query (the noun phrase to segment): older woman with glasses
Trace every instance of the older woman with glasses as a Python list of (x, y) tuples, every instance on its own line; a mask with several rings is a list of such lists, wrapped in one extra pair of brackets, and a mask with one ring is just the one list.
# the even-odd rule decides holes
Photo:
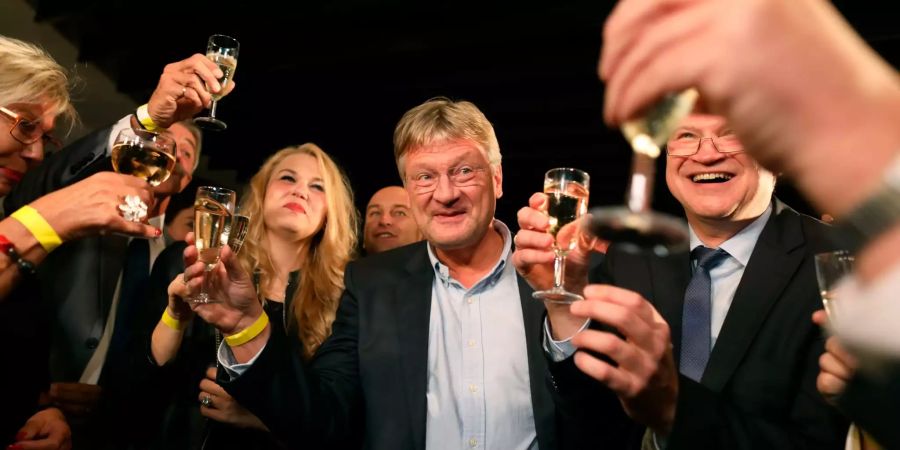
[[(70, 101), (70, 80), (66, 72), (49, 54), (32, 44), (0, 35), (0, 195), (5, 204), (25, 205), (15, 210), (0, 211), (0, 337), (4, 345), (4, 360), (9, 364), (0, 374), (0, 398), (4, 399), (0, 413), (0, 445), (21, 448), (37, 445), (41, 448), (64, 449), (70, 447), (70, 432), (62, 412), (47, 401), (50, 322), (53, 312), (40, 299), (33, 275), (36, 268), (50, 252), (64, 242), (98, 234), (115, 233), (143, 237), (157, 237), (162, 231), (143, 222), (126, 220), (122, 214), (125, 198), (146, 203), (152, 202), (151, 186), (140, 178), (108, 172), (96, 173), (100, 164), (92, 164), (109, 156), (103, 152), (84, 154), (62, 150), (63, 158), (54, 158), (30, 176), (25, 176), (42, 163), (48, 145), (57, 145), (53, 134), (58, 121), (72, 123), (77, 117)], [(210, 68), (203, 66), (201, 54), (167, 67), (141, 121), (130, 119), (131, 124), (148, 124), (162, 128), (199, 112), (208, 102), (210, 94), (185, 87), (193, 78), (215, 81)], [(191, 72), (179, 69), (191, 64)]]

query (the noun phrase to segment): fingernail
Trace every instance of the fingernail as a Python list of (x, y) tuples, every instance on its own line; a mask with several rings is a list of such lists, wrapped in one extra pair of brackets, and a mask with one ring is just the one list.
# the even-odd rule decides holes
[(162, 232), (162, 230), (156, 227), (154, 233), (156, 237), (157, 237), (161, 236)]

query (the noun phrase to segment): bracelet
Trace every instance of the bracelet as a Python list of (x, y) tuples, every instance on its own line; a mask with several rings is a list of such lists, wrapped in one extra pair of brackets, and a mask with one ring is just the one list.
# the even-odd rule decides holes
[(183, 321), (176, 318), (170, 314), (168, 308), (165, 308), (161, 317), (161, 321), (170, 328), (176, 331), (180, 331), (184, 329), (187, 321)]
[(58, 234), (36, 209), (29, 205), (25, 205), (10, 216), (20, 222), (37, 240), (48, 254), (63, 242)]
[(148, 107), (149, 105), (145, 104), (138, 107), (135, 113), (135, 115), (141, 127), (149, 131), (155, 131), (160, 128), (153, 120), (149, 114)]
[(245, 329), (235, 334), (225, 337), (225, 341), (229, 346), (234, 347), (243, 345), (256, 337), (267, 327), (269, 320), (267, 315), (264, 310), (254, 323)]
[(35, 264), (22, 258), (17, 252), (11, 242), (4, 236), (0, 234), (0, 252), (6, 254), (17, 267), (20, 272), (24, 275), (33, 275), (36, 273)]

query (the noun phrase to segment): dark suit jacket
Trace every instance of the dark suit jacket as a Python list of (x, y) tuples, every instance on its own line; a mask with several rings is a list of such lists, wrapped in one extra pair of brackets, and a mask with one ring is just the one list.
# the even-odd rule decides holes
[[(109, 313), (117, 281), (124, 262), (128, 239), (118, 235), (92, 237), (66, 242), (47, 257), (38, 268), (38, 287), (31, 295), (41, 297), (51, 315), (49, 333), (51, 341), (49, 359), (50, 381), (77, 381), (98, 345)], [(110, 159), (106, 154), (111, 126), (93, 132), (62, 150), (48, 156), (39, 167), (29, 172), (5, 200), (6, 211), (13, 211), (41, 196), (72, 184), (99, 172), (112, 170)], [(120, 418), (113, 411), (101, 405), (101, 412), (95, 414), (88, 423), (71, 422), (75, 447), (101, 448), (100, 441), (108, 441), (117, 427), (111, 425), (111, 418)], [(127, 377), (109, 375), (110, 367), (105, 366), (99, 383), (110, 393), (109, 383), (120, 381), (127, 383)], [(110, 400), (105, 393), (103, 401)]]
[[(65, 243), (48, 256), (40, 266), (38, 276), (43, 296), (56, 315), (51, 358), (51, 370), (56, 380), (77, 380), (97, 345), (101, 336), (128, 241), (124, 237), (111, 236), (106, 239), (90, 238)], [(112, 170), (106, 153), (110, 128), (103, 128), (47, 157), (41, 166), (29, 172), (5, 200), (6, 211), (13, 211), (41, 196), (74, 183), (103, 170)]]
[[(52, 316), (55, 312), (49, 302), (41, 298), (40, 288), (48, 283), (47, 278), (24, 280), (0, 306), (0, 339), (9, 344), (5, 358), (11, 364), (10, 368), (0, 371), (0, 395), (4, 406), (0, 418), (0, 446), (10, 444), (12, 435), (35, 411), (39, 394), (48, 388), (49, 379), (47, 362), (50, 345)], [(47, 157), (41, 166), (28, 172), (15, 188), (4, 200), (4, 210), (10, 213), (40, 197), (77, 181), (95, 172), (109, 158), (104, 158), (106, 144), (105, 139), (110, 131), (107, 127)], [(74, 288), (69, 285), (59, 288), (70, 289)], [(48, 282), (56, 283), (55, 279)]]
[[(427, 354), (431, 297), (434, 272), (427, 254), (426, 243), (422, 242), (350, 263), (345, 271), (345, 288), (331, 336), (321, 347), (310, 365), (305, 365), (285, 346), (283, 337), (273, 336), (254, 364), (241, 376), (233, 380), (220, 380), (222, 385), (242, 404), (259, 416), (279, 438), (286, 440), (291, 448), (315, 448), (309, 440), (324, 437), (363, 436), (365, 449), (424, 450), (426, 426)], [(523, 280), (518, 281), (525, 326), (532, 400), (537, 437), (541, 450), (558, 449), (555, 410), (546, 382), (546, 362), (541, 344), (543, 305), (531, 297), (531, 290)], [(326, 448), (337, 448), (334, 444), (325, 442)]]
[[(740, 282), (700, 384), (682, 376), (679, 380), (680, 389), (674, 428), (667, 441), (667, 449), (720, 448), (724, 449), (843, 448), (848, 422), (823, 400), (816, 389), (815, 381), (819, 371), (818, 359), (824, 350), (824, 339), (820, 328), (811, 322), (811, 314), (822, 307), (816, 283), (813, 254), (832, 249), (827, 226), (814, 219), (799, 214), (775, 199), (773, 213), (761, 234)], [(679, 356), (683, 298), (691, 273), (689, 254), (685, 252), (663, 258), (624, 253), (613, 245), (607, 254), (604, 273), (596, 282), (605, 282), (636, 291), (649, 300), (669, 324), (677, 362)], [(580, 389), (566, 391), (569, 400), (576, 401)], [(571, 380), (563, 378), (556, 381), (563, 384)]]

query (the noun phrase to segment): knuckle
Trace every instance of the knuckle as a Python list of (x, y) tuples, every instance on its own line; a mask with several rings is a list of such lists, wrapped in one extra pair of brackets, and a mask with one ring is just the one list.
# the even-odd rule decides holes
[(624, 295), (622, 295), (621, 300), (624, 305), (630, 309), (636, 309), (642, 305), (643, 299), (641, 295), (635, 292), (628, 292)]
[(657, 326), (659, 334), (664, 338), (670, 335), (671, 334), (671, 330), (669, 324), (665, 321), (660, 321)]

